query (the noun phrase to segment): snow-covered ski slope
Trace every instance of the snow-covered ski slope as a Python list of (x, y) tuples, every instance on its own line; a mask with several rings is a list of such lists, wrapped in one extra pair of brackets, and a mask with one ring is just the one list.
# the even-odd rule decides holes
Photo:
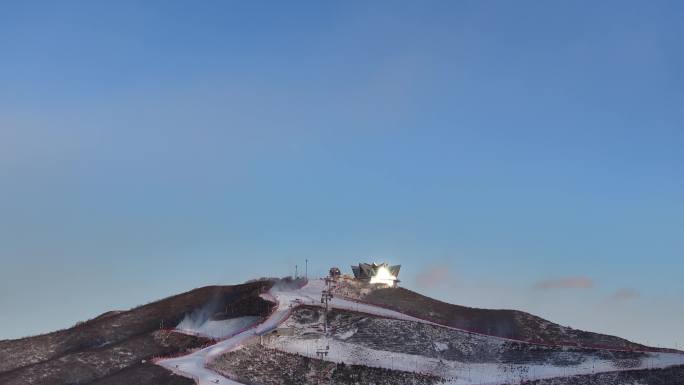
[[(329, 346), (329, 351), (325, 360), (328, 361), (406, 371), (432, 374), (446, 379), (444, 383), (453, 385), (518, 383), (530, 380), (623, 370), (614, 361), (591, 358), (579, 365), (557, 366), (549, 364), (512, 364), (490, 363), (464, 363), (417, 355), (373, 349), (337, 340), (323, 338), (311, 340), (306, 340), (287, 337), (280, 337), (271, 347), (287, 352), (315, 358), (316, 347)], [(684, 364), (684, 355), (669, 353), (652, 353), (638, 365), (630, 368), (632, 370), (664, 367)]]
[[(266, 294), (262, 295), (262, 298), (276, 302), (276, 308), (266, 320), (252, 328), (242, 331), (236, 328), (232, 333), (238, 333), (213, 345), (184, 356), (157, 360), (156, 363), (180, 375), (194, 379), (199, 385), (222, 384), (239, 384), (206, 368), (206, 363), (210, 360), (217, 357), (226, 352), (239, 347), (249, 339), (266, 333), (276, 328), (288, 318), (293, 308), (304, 304), (316, 306), (320, 304), (321, 291), (326, 287), (323, 280), (312, 280), (302, 288), (296, 289), (284, 289), (277, 286), (272, 289)], [(364, 312), (375, 315), (400, 319), (419, 321), (417, 318), (411, 317), (398, 312), (342, 299), (335, 298), (330, 302), (331, 306), (340, 309)], [(231, 331), (223, 330), (224, 335), (229, 335)]]
[[(325, 360), (398, 370), (413, 371), (433, 374), (446, 379), (445, 383), (461, 385), (472, 384), (499, 384), (507, 382), (512, 383), (528, 380), (620, 370), (613, 362), (602, 360), (586, 361), (580, 365), (570, 366), (561, 366), (524, 364), (518, 365), (491, 363), (466, 363), (447, 361), (416, 355), (375, 350), (339, 341), (321, 338), (320, 344), (330, 344), (330, 352)], [(184, 356), (157, 360), (156, 363), (180, 375), (194, 379), (200, 385), (222, 384), (231, 385), (242, 385), (205, 367), (208, 362), (227, 352), (238, 348), (252, 338), (273, 330), (288, 319), (293, 309), (301, 305), (320, 306), (321, 291), (325, 288), (325, 282), (321, 280), (311, 280), (304, 287), (291, 289), (275, 286), (261, 298), (276, 302), (275, 309), (265, 321), (246, 330), (241, 330), (236, 326), (234, 330), (222, 330), (223, 335), (234, 334), (230, 337), (213, 345)], [(376, 316), (423, 323), (433, 323), (392, 310), (340, 298), (334, 298), (328, 303), (332, 308), (365, 313)], [(684, 354), (670, 353), (648, 353), (648, 357), (639, 366), (630, 369), (651, 368), (660, 368), (676, 365), (684, 365)], [(310, 341), (305, 342), (292, 337), (278, 338), (273, 346), (284, 351), (315, 357)]]

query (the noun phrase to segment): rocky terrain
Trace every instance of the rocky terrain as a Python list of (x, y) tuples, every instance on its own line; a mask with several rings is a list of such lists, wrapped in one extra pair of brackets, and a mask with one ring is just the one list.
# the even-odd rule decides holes
[(210, 368), (245, 385), (284, 385), (307, 384), (366, 384), (389, 385), (430, 385), (441, 383), (442, 379), (435, 376), (417, 373), (356, 365), (347, 365), (343, 363), (333, 363), (300, 355), (287, 353), (273, 349), (269, 349), (259, 345), (250, 345), (226, 354), (210, 364)]

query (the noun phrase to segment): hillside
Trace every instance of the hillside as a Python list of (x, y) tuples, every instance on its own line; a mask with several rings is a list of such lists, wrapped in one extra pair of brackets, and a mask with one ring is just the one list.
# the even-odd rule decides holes
[[(379, 306), (364, 300), (377, 290), (390, 290), (356, 281), (347, 282), (343, 279), (331, 283), (333, 297), (326, 296), (329, 281), (317, 280), (284, 288), (275, 287), (262, 296), (278, 304), (265, 321), (253, 328), (237, 331), (217, 344), (181, 357), (159, 360), (158, 364), (180, 375), (192, 378), (200, 385), (236, 385), (332, 383), (337, 384), (470, 384), (514, 384), (538, 381), (542, 384), (573, 384), (596, 380), (595, 384), (609, 384), (616, 379), (633, 378), (641, 385), (658, 384), (665, 378), (675, 378), (684, 372), (684, 353), (669, 351), (600, 348), (567, 344), (542, 344), (475, 332), (437, 323), (427, 306), (424, 313), (408, 314), (395, 306)], [(357, 285), (356, 295), (347, 284)], [(392, 294), (406, 299), (403, 291)]]
[(438, 301), (405, 289), (363, 285), (343, 281), (333, 284), (334, 298), (329, 299), (327, 312), (320, 296), (327, 287), (324, 280), (269, 279), (239, 285), (203, 287), (126, 311), (112, 311), (68, 329), (23, 339), (0, 341), (0, 385), (41, 384), (49, 385), (85, 384), (104, 385), (124, 384), (141, 385), (232, 385), (349, 384), (424, 385), (511, 384), (523, 382), (541, 385), (621, 385), (625, 383), (645, 385), (681, 385), (684, 377), (684, 354), (644, 347), (620, 338), (565, 328), (524, 312), (467, 308)]
[(419, 317), (424, 317), (440, 324), (484, 334), (543, 344), (558, 345), (571, 345), (598, 348), (637, 350), (658, 350), (617, 337), (574, 329), (562, 326), (525, 312), (514, 310), (495, 310), (474, 308), (450, 304), (433, 299), (403, 288), (378, 289), (360, 297), (369, 303), (390, 308)]
[(162, 325), (175, 326), (187, 314), (195, 310), (209, 307), (216, 311), (228, 309), (228, 316), (263, 316), (269, 313), (273, 304), (260, 298), (258, 294), (270, 288), (272, 281), (262, 281), (235, 286), (212, 286), (200, 288), (126, 311), (109, 312), (71, 328), (33, 337), (0, 341), (0, 383), (4, 385), (44, 384), (48, 385), (84, 383), (109, 384), (118, 383), (137, 384), (188, 384), (193, 382), (180, 377), (171, 376), (169, 372), (149, 363), (154, 357), (173, 355), (210, 343), (211, 339), (160, 330)]

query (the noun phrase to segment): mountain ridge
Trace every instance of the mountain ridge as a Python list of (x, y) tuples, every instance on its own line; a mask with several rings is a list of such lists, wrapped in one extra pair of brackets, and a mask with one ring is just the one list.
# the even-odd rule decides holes
[[(151, 362), (157, 357), (179, 355), (216, 343), (215, 339), (175, 332), (172, 327), (187, 317), (200, 311), (206, 319), (229, 320), (238, 317), (269, 317), (277, 303), (265, 299), (276, 284), (292, 285), (293, 280), (262, 279), (238, 285), (201, 287), (125, 311), (110, 311), (70, 328), (35, 336), (12, 340), (0, 340), (0, 383), (9, 385), (20, 384), (91, 384), (104, 385), (118, 383), (143, 384), (192, 384), (193, 380), (174, 375)], [(505, 309), (479, 309), (445, 303), (404, 288), (375, 288), (371, 290), (352, 291), (347, 287), (337, 289), (338, 294), (345, 291), (348, 299), (390, 309), (440, 325), (451, 327), (458, 331), (521, 341), (526, 344), (550, 346), (552, 350), (521, 348), (507, 344), (514, 360), (524, 357), (535, 360), (551, 357), (555, 348), (576, 350), (575, 356), (588, 349), (598, 351), (616, 350), (654, 352), (682, 352), (648, 347), (617, 337), (567, 328), (525, 312)], [(376, 316), (359, 313), (352, 317), (358, 325), (381, 335), (383, 331), (371, 322)], [(407, 321), (392, 321), (393, 327), (406, 335), (421, 324), (400, 324)], [(402, 350), (392, 345), (378, 345), (366, 339), (352, 340), (369, 346)], [(469, 358), (449, 347), (449, 357)], [(502, 360), (488, 353), (473, 358)], [(347, 367), (337, 378), (352, 378)], [(423, 332), (424, 342), (413, 341), (422, 344), (431, 341), (430, 333)], [(417, 382), (421, 378), (402, 375), (397, 377)], [(444, 342), (462, 338), (467, 334), (455, 334)], [(375, 379), (380, 372), (362, 372)], [(434, 357), (441, 358), (444, 353), (435, 350)], [(351, 317), (341, 313), (337, 317)], [(416, 348), (418, 353), (427, 348)], [(392, 371), (386, 375), (397, 376)]]

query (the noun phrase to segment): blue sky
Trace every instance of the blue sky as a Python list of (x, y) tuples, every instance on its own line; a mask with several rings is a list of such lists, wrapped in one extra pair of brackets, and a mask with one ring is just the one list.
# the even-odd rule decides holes
[(61, 328), (111, 309), (129, 307), (203, 285), (238, 283), (254, 277), (288, 275), (308, 257), (313, 274), (372, 258), (403, 264), (402, 285), (447, 301), (471, 306), (522, 309), (573, 327), (615, 334), (641, 342), (684, 348), (684, 279), (684, 93), (683, 6), (678, 2), (308, 2), (28, 2), (1, 3), (0, 9), (0, 338), (11, 338)]

